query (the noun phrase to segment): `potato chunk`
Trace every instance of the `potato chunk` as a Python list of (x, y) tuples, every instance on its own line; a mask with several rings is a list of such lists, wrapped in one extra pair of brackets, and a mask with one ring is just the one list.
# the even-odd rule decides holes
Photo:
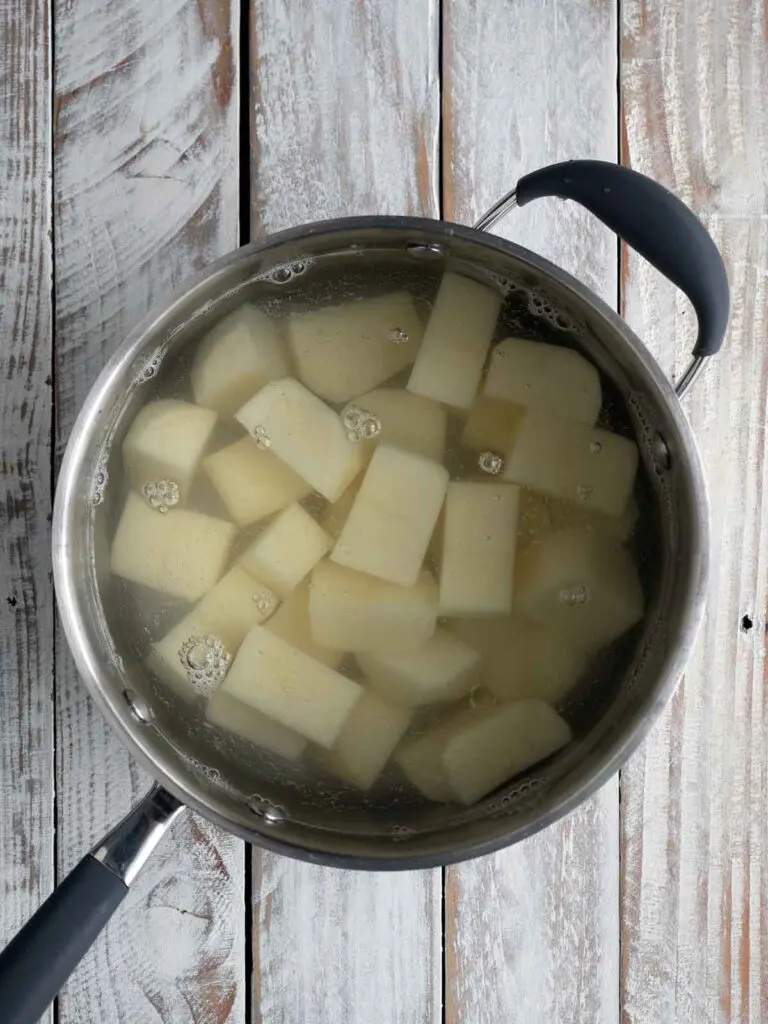
[(575, 527), (596, 535), (605, 535), (620, 543), (626, 543), (631, 537), (639, 517), (639, 510), (635, 498), (631, 496), (624, 511), (617, 516), (594, 511), (574, 502), (537, 493), (526, 488), (521, 491), (518, 525), (518, 550), (540, 543), (549, 534), (565, 528)]
[(363, 474), (357, 477), (336, 502), (328, 505), (324, 510), (321, 522), (324, 529), (336, 540), (339, 536), (353, 506), (363, 481)]
[(449, 484), (446, 501), (440, 588), (440, 613), (450, 617), (503, 614), (511, 611), (513, 572), (518, 509), (519, 489), (505, 484), (455, 482)]
[(337, 668), (345, 654), (341, 651), (325, 648), (315, 642), (312, 636), (309, 615), (309, 582), (305, 581), (292, 591), (276, 612), (265, 624), (265, 628), (293, 646), (301, 650), (315, 660), (331, 668)]
[(256, 625), (247, 635), (221, 687), (221, 691), (245, 703), (290, 729), (326, 748), (332, 746), (351, 711), (364, 692), (360, 686), (290, 645), (262, 626)]
[(318, 396), (332, 402), (344, 402), (375, 387), (413, 363), (421, 343), (423, 327), (412, 297), (406, 291), (383, 296), (354, 300), (342, 304), (290, 315), (288, 322), (288, 333), (292, 354), (300, 380)]
[(505, 459), (503, 478), (540, 492), (575, 502), (586, 508), (618, 516), (624, 511), (632, 491), (639, 456), (636, 444), (630, 440), (600, 428), (553, 418), (529, 410), (520, 425), (515, 442)]
[(296, 380), (286, 378), (269, 383), (238, 411), (236, 418), (252, 435), (259, 427), (269, 446), (269, 451), (279, 458), (329, 501), (336, 501), (362, 468), (363, 458), (360, 446), (349, 441), (339, 415)]
[(477, 392), (483, 367), (491, 342), (503, 299), (500, 293), (489, 286), (448, 271), (443, 277), (436, 296), (421, 348), (410, 377), (408, 390), (460, 410), (470, 408)]
[(286, 597), (309, 573), (316, 564), (331, 548), (333, 540), (312, 517), (299, 505), (294, 503), (278, 515), (275, 520), (248, 546), (238, 561), (252, 576), (264, 582), (282, 597)]
[(191, 602), (199, 600), (215, 585), (223, 574), (237, 528), (232, 524), (191, 510), (172, 508), (165, 514), (149, 507), (143, 499), (130, 492), (114, 536), (111, 553), (111, 569), (114, 574), (130, 581)]
[(543, 413), (550, 413), (559, 419), (574, 420), (591, 426), (597, 421), (602, 402), (600, 378), (596, 367), (580, 354), (570, 349), (537, 341), (509, 338), (494, 346), (484, 387), (485, 395), (506, 400)]
[(502, 454), (511, 449), (515, 442), (518, 429), (525, 414), (524, 407), (496, 398), (479, 395), (465, 424), (462, 440), (465, 445), (478, 451), (486, 449)]
[(607, 536), (590, 534), (577, 529), (566, 529), (552, 534), (520, 555), (516, 574), (515, 603), (518, 608), (540, 622), (546, 623), (569, 643), (586, 650), (595, 650), (617, 638), (642, 618), (643, 610), (642, 588), (635, 567), (627, 550)]
[(215, 636), (222, 644), (229, 655), (234, 656), (251, 627), (264, 621), (277, 608), (278, 598), (270, 589), (255, 580), (241, 568), (235, 566), (202, 598), (196, 606), (152, 648), (156, 656), (154, 666), (165, 680), (185, 689), (192, 689), (180, 653), (183, 643), (191, 637)]
[(318, 563), (311, 577), (309, 609), (312, 634), (315, 641), (325, 647), (345, 651), (354, 650), (401, 651), (423, 646), (435, 632), (437, 613), (437, 587), (429, 572), (424, 572), (414, 586), (404, 587), (352, 570), (329, 561)]
[(570, 727), (548, 704), (535, 700), (522, 700), (499, 707), (460, 713), (454, 720), (448, 737), (442, 749), (441, 762), (447, 786), (463, 803), (469, 805), (486, 795), (519, 773), (550, 756), (568, 743), (572, 737)]
[(581, 648), (576, 648), (550, 626), (537, 622), (518, 612), (513, 612), (511, 616), (485, 619), (468, 619), (450, 624), (453, 633), (478, 649), (483, 657), (482, 681), (485, 687), (501, 700), (506, 701), (528, 698), (538, 698), (552, 705), (556, 705), (574, 685), (586, 666), (587, 657)]
[(414, 453), (384, 445), (375, 452), (349, 515), (331, 555), (332, 561), (404, 586), (412, 586), (419, 576), (430, 539), (445, 496), (449, 473), (445, 467)]
[(353, 406), (373, 414), (379, 421), (381, 428), (379, 435), (361, 442), (366, 457), (370, 457), (378, 445), (383, 443), (416, 453), (438, 462), (442, 460), (444, 454), (447, 416), (444, 408), (438, 403), (406, 390), (397, 388), (379, 388), (355, 399), (344, 411)]
[(217, 692), (206, 702), (205, 717), (211, 724), (234, 734), (286, 760), (295, 762), (301, 757), (307, 745), (307, 740), (303, 737), (244, 703), (223, 692)]
[(323, 762), (328, 770), (342, 779), (363, 790), (368, 790), (380, 774), (409, 725), (413, 712), (408, 708), (389, 703), (377, 694), (367, 689), (352, 711)]
[(122, 446), (123, 463), (133, 488), (140, 493), (148, 483), (168, 480), (177, 484), (181, 503), (186, 500), (192, 481), (217, 420), (215, 412), (183, 401), (172, 399), (164, 399), (146, 404), (137, 414), (126, 434)]
[(408, 738), (396, 752), (393, 759), (410, 783), (430, 800), (438, 802), (456, 802), (456, 797), (448, 785), (442, 762), (442, 754), (445, 743), (453, 728), (453, 719), (449, 718), (419, 735)]
[(382, 694), (404, 705), (414, 707), (456, 699), (464, 696), (479, 682), (481, 665), (479, 653), (444, 629), (438, 629), (424, 646), (408, 651), (391, 653), (359, 652), (357, 656), (360, 666), (369, 680)]
[(203, 468), (233, 519), (240, 527), (248, 526), (306, 496), (311, 493), (312, 487), (284, 463), (269, 451), (260, 449), (250, 437), (244, 438), (208, 456), (203, 462)]
[(250, 304), (244, 304), (222, 319), (203, 339), (198, 346), (191, 371), (191, 384), (194, 397), (198, 404), (214, 410), (223, 416), (232, 417), (247, 400), (269, 381), (286, 376), (289, 371), (287, 355), (280, 338), (275, 321)]

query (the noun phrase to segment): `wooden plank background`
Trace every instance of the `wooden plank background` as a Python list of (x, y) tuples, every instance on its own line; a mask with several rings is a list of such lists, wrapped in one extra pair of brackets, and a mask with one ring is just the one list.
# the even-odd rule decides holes
[[(470, 222), (522, 173), (546, 162), (582, 155), (622, 160), (670, 186), (703, 217), (726, 255), (735, 296), (728, 347), (685, 401), (713, 487), (713, 582), (706, 624), (686, 677), (660, 726), (617, 781), (559, 825), (512, 850), (446, 871), (380, 876), (336, 873), (254, 852), (191, 815), (179, 824), (58, 1002), (61, 1022), (336, 1024), (561, 1024), (757, 1024), (768, 1019), (768, 776), (765, 650), (768, 514), (764, 496), (768, 378), (768, 208), (767, 21), (761, 0), (488, 0), (173, 0), (166, 4), (54, 0), (0, 0), (0, 441), (5, 502), (0, 503), (0, 939), (6, 939), (89, 844), (125, 810), (148, 783), (92, 708), (58, 634), (53, 696), (54, 627), (49, 554), (52, 396), (55, 400), (55, 453), (59, 457), (74, 417), (103, 360), (141, 315), (189, 273), (245, 238), (321, 217), (370, 212), (425, 214)], [(685, 301), (641, 261), (625, 254), (619, 281), (616, 240), (573, 205), (546, 201), (514, 214), (500, 231), (567, 267), (625, 314), (670, 375), (680, 374), (692, 343), (692, 317)]]

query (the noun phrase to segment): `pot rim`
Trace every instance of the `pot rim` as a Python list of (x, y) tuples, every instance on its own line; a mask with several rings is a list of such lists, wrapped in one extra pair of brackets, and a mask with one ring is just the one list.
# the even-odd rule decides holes
[[(164, 302), (157, 302), (132, 330), (107, 361), (87, 395), (68, 440), (58, 476), (52, 522), (52, 557), (57, 604), (64, 632), (78, 671), (99, 709), (116, 730), (122, 743), (147, 771), (183, 803), (212, 822), (252, 844), (294, 858), (327, 866), (371, 870), (423, 869), (456, 863), (500, 850), (530, 836), (563, 817), (603, 786), (626, 762), (643, 741), (668, 702), (686, 664), (704, 614), (709, 556), (708, 504), (705, 481), (696, 443), (673, 387), (649, 351), (619, 315), (583, 283), (547, 259), (515, 243), (480, 230), (434, 219), (377, 215), (319, 221), (283, 230), (229, 252), (185, 280)], [(688, 483), (694, 508), (698, 509), (689, 538), (690, 552), (679, 636), (666, 655), (656, 686), (650, 689), (641, 714), (618, 727), (596, 769), (560, 789), (551, 806), (524, 815), (511, 827), (504, 828), (503, 819), (495, 836), (461, 845), (461, 828), (452, 830), (451, 848), (438, 854), (406, 853), (401, 845), (391, 856), (358, 856), (315, 848), (276, 838), (279, 827), (247, 828), (213, 806), (202, 787), (193, 785), (176, 761), (163, 763), (117, 711), (123, 695), (104, 682), (97, 652), (84, 644), (83, 607), (79, 595), (77, 567), (71, 557), (67, 531), (82, 518), (82, 499), (77, 487), (88, 443), (101, 426), (107, 396), (117, 385), (158, 324), (199, 288), (234, 265), (292, 242), (364, 228), (383, 230), (412, 230), (432, 234), (435, 240), (457, 237), (494, 250), (555, 280), (561, 287), (589, 305), (630, 348), (667, 407), (687, 454)]]

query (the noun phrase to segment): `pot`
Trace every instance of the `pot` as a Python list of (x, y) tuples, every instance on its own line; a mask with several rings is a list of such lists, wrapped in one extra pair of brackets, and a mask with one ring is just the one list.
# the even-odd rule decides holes
[[(9, 1024), (29, 1024), (36, 1021), (126, 893), (129, 885), (174, 818), (187, 806), (245, 840), (275, 852), (321, 864), (360, 869), (415, 869), (461, 861), (515, 843), (552, 823), (594, 793), (629, 758), (663, 708), (683, 670), (702, 617), (708, 562), (708, 506), (698, 452), (678, 399), (722, 343), (729, 311), (729, 292), (724, 266), (714, 243), (691, 211), (658, 184), (628, 169), (594, 161), (577, 161), (546, 168), (527, 176), (472, 228), (423, 219), (391, 217), (355, 218), (319, 223), (286, 231), (231, 253), (194, 278), (165, 308), (147, 317), (122, 344), (94, 385), (73, 430), (58, 481), (53, 528), (53, 563), (59, 611), (72, 653), (93, 698), (137, 759), (158, 781), (144, 800), (87, 855), (0, 956), (0, 1005)], [(577, 714), (576, 740), (561, 753), (471, 808), (423, 807), (402, 819), (394, 806), (377, 815), (369, 808), (340, 809), (301, 799), (295, 791), (265, 778), (257, 794), (234, 765), (217, 763), (215, 752), (189, 724), (179, 726), (157, 699), (139, 660), (117, 648), (100, 596), (111, 512), (107, 480), (120, 437), (141, 401), (141, 388), (188, 339), (241, 301), (241, 291), (257, 280), (277, 289), (313, 265), (390, 257), (439, 273), (446, 267), (502, 283), (522, 296), (528, 309), (596, 363), (636, 436), (644, 468), (647, 534), (642, 572), (649, 611), (605, 672), (606, 682)], [(544, 195), (576, 200), (591, 211), (689, 295), (700, 329), (691, 364), (675, 390), (629, 327), (582, 283), (534, 253), (485, 232), (504, 214)]]

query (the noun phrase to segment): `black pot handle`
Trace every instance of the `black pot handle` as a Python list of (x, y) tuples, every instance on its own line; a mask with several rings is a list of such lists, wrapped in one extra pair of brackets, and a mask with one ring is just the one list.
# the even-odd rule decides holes
[(697, 360), (717, 353), (723, 343), (730, 311), (730, 291), (724, 263), (714, 242), (700, 221), (685, 204), (660, 184), (633, 170), (613, 163), (591, 160), (574, 160), (546, 167), (520, 178), (515, 191), (517, 205), (522, 206), (538, 198), (550, 196), (574, 200), (584, 206), (682, 290), (691, 301), (698, 319), (698, 335), (693, 355)]
[(154, 787), (145, 799), (81, 861), (0, 954), (0, 1020), (5, 1024), (36, 1024), (124, 898), (132, 881), (168, 827), (183, 807), (175, 798), (159, 787)]

